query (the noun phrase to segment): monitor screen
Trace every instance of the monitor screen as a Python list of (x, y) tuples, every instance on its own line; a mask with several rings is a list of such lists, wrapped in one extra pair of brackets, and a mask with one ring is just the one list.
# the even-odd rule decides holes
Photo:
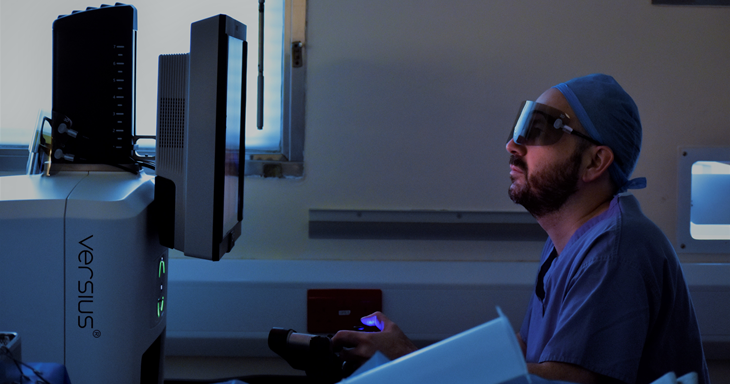
[(242, 195), (239, 191), (239, 171), (242, 148), (241, 143), (243, 120), (243, 113), (245, 106), (243, 98), (244, 72), (244, 41), (232, 36), (228, 36), (228, 66), (227, 70), (226, 127), (224, 199), (223, 215), (224, 213), (223, 228), (224, 233), (230, 232), (242, 218), (239, 215), (238, 207), (242, 205)]

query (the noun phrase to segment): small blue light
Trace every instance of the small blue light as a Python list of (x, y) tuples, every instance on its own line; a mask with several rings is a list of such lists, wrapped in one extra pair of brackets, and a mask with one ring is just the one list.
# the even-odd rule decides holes
[(383, 322), (378, 319), (375, 315), (371, 315), (373, 316), (362, 317), (361, 322), (365, 325), (370, 326), (374, 326), (378, 328), (381, 332), (384, 328), (384, 326)]

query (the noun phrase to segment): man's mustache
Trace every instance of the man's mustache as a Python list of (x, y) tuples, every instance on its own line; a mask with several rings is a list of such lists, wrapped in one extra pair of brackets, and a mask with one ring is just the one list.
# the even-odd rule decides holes
[(511, 155), (510, 158), (509, 164), (517, 167), (525, 171), (527, 170), (527, 165), (522, 158), (517, 158), (513, 155)]

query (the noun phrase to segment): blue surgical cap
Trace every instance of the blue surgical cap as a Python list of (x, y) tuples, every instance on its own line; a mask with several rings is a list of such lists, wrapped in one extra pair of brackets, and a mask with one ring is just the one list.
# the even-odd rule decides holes
[(616, 81), (613, 77), (602, 74), (594, 74), (577, 78), (555, 86), (566, 98), (581, 124), (591, 137), (604, 145), (608, 146), (614, 152), (614, 162), (609, 168), (609, 174), (618, 187), (618, 193), (623, 192), (629, 189), (640, 189), (646, 186), (646, 178), (629, 179), (635, 167), (641, 150), (642, 130), (638, 109), (633, 100)]

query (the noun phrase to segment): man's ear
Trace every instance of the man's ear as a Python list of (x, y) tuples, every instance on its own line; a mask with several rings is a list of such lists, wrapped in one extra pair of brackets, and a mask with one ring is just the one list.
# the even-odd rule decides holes
[(583, 181), (588, 182), (594, 181), (604, 174), (608, 175), (608, 169), (614, 160), (614, 155), (611, 149), (606, 146), (591, 146), (585, 153), (584, 161), (586, 165), (583, 175)]

